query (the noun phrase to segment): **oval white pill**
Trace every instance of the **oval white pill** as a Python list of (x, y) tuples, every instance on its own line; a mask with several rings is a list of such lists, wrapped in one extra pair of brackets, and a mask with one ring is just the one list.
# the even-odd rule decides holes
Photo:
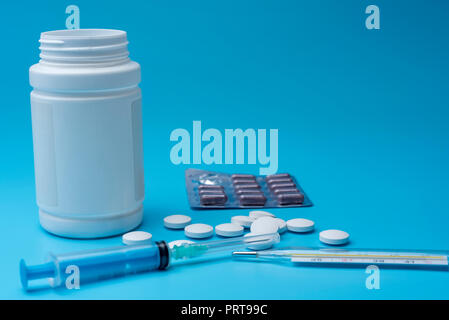
[(339, 230), (331, 229), (320, 232), (319, 237), (320, 241), (327, 244), (332, 245), (341, 245), (347, 243), (349, 239), (349, 235), (347, 232)]
[(235, 216), (231, 218), (231, 222), (234, 223), (238, 224), (246, 228), (249, 228), (251, 225), (255, 220), (256, 219), (248, 216)]
[(270, 217), (268, 216), (264, 216), (266, 217), (261, 217), (255, 220), (251, 225), (250, 229), (252, 233), (261, 234), (265, 234), (274, 233), (278, 232), (279, 227), (278, 223), (275, 218)]
[(291, 219), (286, 222), (288, 230), (294, 232), (309, 232), (313, 230), (314, 228), (314, 222), (307, 219), (298, 218), (294, 219)]
[[(247, 247), (248, 249), (255, 250), (263, 250), (268, 249), (272, 247), (274, 243), (274, 239), (272, 238), (268, 239), (265, 237), (262, 236), (261, 235), (260, 240), (262, 240), (267, 239), (261, 243), (253, 244), (248, 244)], [(247, 233), (249, 234), (245, 234), (244, 237), (255, 236), (258, 234), (256, 233)], [(253, 241), (256, 239), (258, 239), (260, 238), (255, 237), (250, 240), (248, 240), (248, 242)]]
[(284, 219), (279, 218), (275, 218), (276, 221), (278, 225), (278, 233), (285, 233), (283, 232), (287, 231), (287, 226), (286, 221), (282, 220)]
[(192, 244), (195, 242), (188, 240), (175, 240), (168, 243), (169, 248), (173, 248), (175, 246), (181, 246), (185, 244)]
[(172, 229), (182, 229), (189, 224), (190, 224), (191, 220), (192, 220), (191, 217), (184, 215), (171, 215), (164, 218), (164, 223), (165, 227)]
[(187, 237), (199, 239), (209, 237), (213, 235), (213, 227), (209, 225), (200, 223), (195, 223), (197, 224), (193, 224), (186, 226), (184, 230)]
[(242, 235), (244, 229), (241, 225), (233, 223), (225, 223), (223, 224), (217, 225), (215, 228), (215, 233), (218, 235), (226, 237), (233, 237)]
[(141, 231), (134, 231), (126, 233), (122, 237), (122, 242), (127, 245), (143, 244), (147, 244), (152, 243), (152, 234), (147, 232)]
[(266, 216), (271, 217), (275, 217), (275, 215), (269, 212), (265, 211), (258, 210), (254, 210), (249, 212), (249, 217), (256, 219), (262, 217)]

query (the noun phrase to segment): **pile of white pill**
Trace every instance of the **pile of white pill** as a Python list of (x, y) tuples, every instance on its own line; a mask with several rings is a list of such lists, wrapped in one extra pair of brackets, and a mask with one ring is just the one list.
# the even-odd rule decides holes
[(286, 221), (282, 219), (277, 217), (273, 214), (269, 212), (257, 210), (258, 211), (251, 211), (248, 216), (235, 216), (231, 218), (231, 222), (238, 224), (246, 228), (250, 228), (251, 232), (266, 233), (270, 233), (274, 232), (283, 233), (288, 230), (289, 231), (299, 233), (312, 231), (314, 228), (314, 222), (310, 220), (304, 219), (299, 218)]
[[(287, 231), (295, 233), (310, 233), (314, 231), (315, 224), (312, 220), (301, 218), (295, 218), (286, 221), (267, 211), (255, 210), (249, 212), (248, 216), (241, 215), (233, 216), (229, 223), (222, 223), (213, 227), (210, 225), (202, 223), (192, 223), (192, 218), (186, 215), (171, 215), (163, 218), (164, 226), (169, 229), (184, 229), (184, 234), (188, 237), (194, 239), (204, 239), (209, 238), (214, 235), (214, 230), (217, 235), (223, 237), (238, 237), (244, 234), (245, 229), (249, 229), (249, 233), (245, 234), (245, 237), (274, 233), (282, 234)], [(349, 234), (344, 231), (331, 229), (319, 232), (319, 240), (323, 243), (330, 245), (341, 245), (346, 244), (349, 240)], [(130, 245), (151, 243), (153, 237), (150, 233), (142, 231), (133, 231), (123, 235), (122, 239), (123, 243)], [(269, 249), (274, 243), (265, 243), (262, 245), (257, 245), (249, 246), (249, 249), (258, 250)], [(194, 243), (189, 240), (176, 240), (169, 243), (170, 247), (191, 243)]]

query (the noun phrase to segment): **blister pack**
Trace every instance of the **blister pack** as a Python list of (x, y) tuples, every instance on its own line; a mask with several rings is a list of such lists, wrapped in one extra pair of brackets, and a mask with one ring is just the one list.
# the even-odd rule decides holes
[(185, 173), (186, 187), (188, 198), (191, 208), (196, 209), (209, 209), (254, 208), (297, 207), (313, 206), (312, 203), (294, 177), (287, 173), (278, 174), (266, 176), (260, 176), (245, 174), (230, 174), (194, 169), (187, 169)]

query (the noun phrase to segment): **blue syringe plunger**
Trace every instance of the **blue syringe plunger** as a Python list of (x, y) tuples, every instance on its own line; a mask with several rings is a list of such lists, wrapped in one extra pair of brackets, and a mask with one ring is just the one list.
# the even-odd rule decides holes
[(45, 278), (51, 278), (55, 277), (55, 270), (53, 262), (49, 262), (41, 264), (31, 266), (27, 266), (23, 258), (20, 261), (20, 273), (21, 281), (23, 288), (28, 289), (28, 280), (33, 280)]

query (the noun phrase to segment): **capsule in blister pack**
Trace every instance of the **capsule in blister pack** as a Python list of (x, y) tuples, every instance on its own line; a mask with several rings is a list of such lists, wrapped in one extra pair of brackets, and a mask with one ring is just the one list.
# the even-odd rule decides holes
[(190, 205), (193, 209), (216, 209), (221, 208), (225, 209), (238, 208), (262, 208), (285, 207), (297, 207), (312, 206), (312, 203), (305, 193), (296, 181), (294, 177), (287, 173), (278, 174), (267, 176), (258, 176), (247, 174), (232, 174), (220, 173), (196, 169), (187, 169), (185, 175), (187, 192)]

